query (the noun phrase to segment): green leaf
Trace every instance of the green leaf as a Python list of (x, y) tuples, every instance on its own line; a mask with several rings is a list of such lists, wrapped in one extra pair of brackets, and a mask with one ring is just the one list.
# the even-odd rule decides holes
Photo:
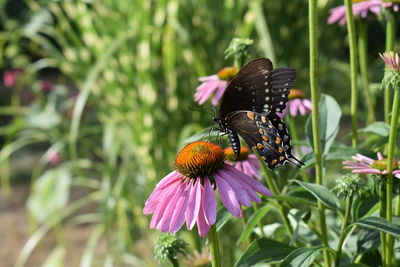
[[(267, 213), (272, 207), (271, 205), (267, 204), (266, 204), (255, 212), (249, 219), (246, 224), (237, 242), (238, 243), (248, 240), (251, 234), (256, 226), (260, 221)], [(261, 229), (260, 229), (261, 231), (263, 230)]]
[(300, 187), (298, 187), (293, 190), (289, 191), (287, 194), (283, 195), (274, 195), (268, 198), (270, 198), (285, 201), (295, 204), (304, 204), (308, 205), (317, 206), (317, 203), (315, 197), (308, 191), (307, 191)]
[[(321, 148), (323, 155), (327, 155), (339, 129), (339, 124), (342, 113), (340, 107), (334, 98), (328, 95), (322, 94), (319, 104), (319, 129)], [(312, 121), (310, 117), (306, 124), (306, 128), (307, 138), (309, 143), (313, 148), (313, 140)]]
[(61, 246), (56, 246), (58, 247), (54, 248), (50, 255), (48, 257), (43, 265), (43, 267), (63, 267), (64, 265), (65, 260), (66, 250), (65, 248)]
[(240, 257), (238, 261), (235, 265), (237, 267), (242, 267), (253, 266), (254, 264), (262, 262), (265, 263), (275, 262), (283, 260), (294, 248), (290, 247), (286, 244), (271, 239), (264, 238), (253, 241)]
[(68, 202), (70, 185), (71, 183), (71, 176), (70, 171), (66, 168), (57, 168), (46, 171), (41, 177), (38, 178), (33, 187), (33, 190), (27, 202), (27, 207), (30, 213), (37, 221), (41, 222), (45, 222), (48, 217), (53, 214), (62, 210)]
[(385, 137), (389, 136), (390, 128), (390, 127), (387, 123), (378, 121), (369, 125), (365, 128), (359, 130), (359, 132), (366, 133), (371, 133), (379, 135), (383, 137)]
[(220, 231), (222, 228), (232, 217), (231, 213), (228, 212), (225, 207), (224, 208), (223, 206), (219, 208), (217, 212), (216, 225), (217, 231)]
[(332, 193), (329, 189), (324, 186), (316, 184), (304, 182), (297, 180), (292, 180), (308, 191), (312, 194), (318, 199), (326, 206), (329, 208), (336, 210), (340, 210), (340, 202), (339, 200), (334, 193)]
[(372, 217), (365, 217), (360, 219), (348, 226), (349, 228), (353, 225), (357, 225), (368, 228), (373, 229), (390, 234), (391, 235), (396, 237), (400, 237), (400, 227), (399, 225), (380, 217), (370, 216)]
[(300, 248), (295, 250), (290, 253), (280, 265), (280, 267), (306, 267), (311, 265), (314, 260), (318, 255), (320, 252), (324, 247), (325, 246), (319, 246), (315, 247), (310, 247)]

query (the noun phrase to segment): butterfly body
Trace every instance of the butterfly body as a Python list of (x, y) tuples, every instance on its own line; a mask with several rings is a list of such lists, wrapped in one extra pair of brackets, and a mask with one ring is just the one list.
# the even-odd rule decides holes
[(276, 113), (284, 110), (288, 97), (289, 93), (294, 81), (296, 73), (294, 69), (290, 68), (283, 68), (273, 69), (271, 61), (265, 58), (261, 58), (252, 61), (244, 66), (232, 80), (226, 89), (222, 99), (218, 117), (213, 119), (220, 124), (220, 130), (228, 135), (229, 141), (235, 153), (238, 155), (240, 151), (240, 145), (239, 134), (250, 148), (257, 150), (263, 160), (268, 164), (269, 168), (274, 168), (287, 162), (300, 166), (303, 164), (292, 155), (291, 139), (286, 126), (282, 120)]

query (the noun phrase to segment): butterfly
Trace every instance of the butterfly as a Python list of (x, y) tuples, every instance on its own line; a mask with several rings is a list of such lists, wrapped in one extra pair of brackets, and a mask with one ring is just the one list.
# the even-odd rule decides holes
[(258, 58), (244, 65), (228, 85), (222, 97), (218, 116), (214, 117), (214, 121), (218, 122), (220, 127), (220, 131), (226, 133), (229, 141), (236, 155), (240, 154), (240, 145), (239, 134), (251, 149), (256, 149), (263, 160), (267, 163), (268, 167), (272, 169), (289, 162), (299, 167), (304, 164), (294, 157), (292, 153), (291, 137), (285, 124), (277, 114), (285, 109), (289, 94), (296, 76), (296, 71), (292, 68), (287, 67), (274, 69), (271, 61), (266, 58)]

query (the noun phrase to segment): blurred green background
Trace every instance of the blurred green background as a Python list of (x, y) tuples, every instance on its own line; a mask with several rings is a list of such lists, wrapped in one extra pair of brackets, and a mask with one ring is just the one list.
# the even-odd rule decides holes
[[(17, 261), (17, 266), (40, 266), (47, 261), (48, 266), (140, 266), (157, 264), (152, 257), (154, 240), (159, 233), (148, 230), (148, 218), (142, 215), (142, 207), (157, 181), (171, 171), (176, 154), (183, 146), (184, 140), (212, 124), (212, 117), (204, 113), (188, 110), (192, 107), (215, 113), (209, 104), (200, 107), (192, 100), (199, 77), (213, 74), (223, 67), (234, 64), (230, 59), (224, 59), (224, 51), (234, 37), (255, 39), (254, 49), (248, 60), (259, 57), (271, 58), (275, 66), (290, 66), (296, 69), (298, 74), (295, 85), (309, 96), (308, 29), (308, 6), (306, 0), (267, 1), (255, 0), (185, 0), (133, 1), (104, 0), (92, 1), (0, 0), (0, 64), (4, 79), (16, 76), (13, 86), (1, 85), (0, 112), (0, 175), (2, 191), (0, 201), (0, 228), (6, 229), (0, 241), (1, 247), (8, 247), (0, 252), (0, 261), (9, 267)], [(319, 4), (319, 79), (321, 92), (333, 95), (345, 113), (342, 123), (347, 127), (350, 102), (348, 52), (345, 27), (326, 24), (330, 8), (342, 4), (341, 1), (321, 0)], [(384, 51), (384, 26), (378, 19), (369, 22), (369, 66), (371, 86), (376, 97), (378, 119), (382, 120), (380, 83), (383, 65), (378, 58), (378, 52)], [(228, 251), (232, 265), (240, 252), (240, 247)], [(364, 101), (360, 101), (360, 126), (365, 125)], [(233, 241), (226, 237), (222, 244)], [(304, 130), (301, 126), (298, 130), (304, 136)]]

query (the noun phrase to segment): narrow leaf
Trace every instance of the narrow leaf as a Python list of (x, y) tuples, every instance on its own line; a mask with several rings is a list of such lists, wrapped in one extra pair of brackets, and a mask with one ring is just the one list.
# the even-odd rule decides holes
[(289, 254), (281, 264), (280, 267), (307, 267), (311, 265), (314, 260), (318, 255), (320, 252), (324, 247), (325, 246), (319, 246), (315, 247), (310, 247), (300, 248), (293, 251)]
[(312, 194), (318, 199), (326, 206), (332, 209), (336, 210), (340, 210), (340, 202), (339, 200), (334, 193), (332, 193), (329, 189), (324, 186), (310, 183), (304, 182), (297, 180), (292, 180), (308, 191)]
[(373, 229), (390, 234), (391, 235), (396, 237), (400, 237), (400, 227), (399, 225), (380, 217), (370, 216), (372, 217), (365, 217), (358, 220), (349, 226), (347, 227), (351, 227), (353, 225), (357, 225), (368, 228)]

